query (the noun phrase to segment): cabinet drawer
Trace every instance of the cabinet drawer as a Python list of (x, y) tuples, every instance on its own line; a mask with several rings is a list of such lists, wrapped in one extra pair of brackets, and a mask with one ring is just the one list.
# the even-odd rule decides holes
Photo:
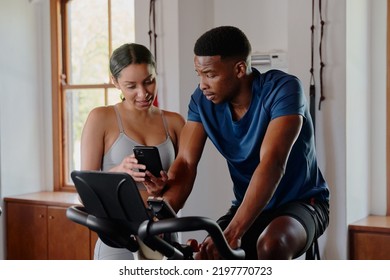
[(351, 259), (360, 260), (390, 260), (390, 235), (386, 234), (361, 232), (355, 232), (350, 235), (350, 245), (352, 246), (351, 251)]
[(390, 216), (369, 216), (349, 225), (349, 258), (355, 260), (390, 260)]

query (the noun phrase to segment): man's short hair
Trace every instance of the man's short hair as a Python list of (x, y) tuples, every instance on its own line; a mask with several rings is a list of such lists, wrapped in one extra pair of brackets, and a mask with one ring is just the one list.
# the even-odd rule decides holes
[(194, 52), (196, 56), (213, 56), (220, 55), (221, 59), (237, 57), (241, 59), (246, 60), (251, 52), (251, 46), (249, 41), (246, 36), (241, 30), (236, 27), (230, 26), (222, 26), (211, 29), (199, 37), (195, 44), (194, 48)]

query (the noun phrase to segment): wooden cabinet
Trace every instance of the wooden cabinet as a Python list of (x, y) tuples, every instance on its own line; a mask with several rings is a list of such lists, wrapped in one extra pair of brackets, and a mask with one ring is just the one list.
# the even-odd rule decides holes
[(75, 260), (90, 259), (90, 231), (85, 227), (70, 221), (66, 216), (66, 208), (58, 207), (48, 207), (48, 259), (56, 260), (63, 259), (70, 259)]
[(22, 203), (7, 203), (7, 201), (5, 206), (7, 218), (6, 234), (7, 238), (7, 259), (39, 259), (43, 260), (48, 259), (47, 252), (47, 207), (38, 205), (30, 205)]
[(71, 205), (79, 204), (76, 193), (50, 192), (41, 192), (27, 195), (8, 197), (5, 198), (6, 233), (7, 247), (7, 259), (69, 260), (92, 259), (94, 243), (96, 239), (88, 228), (75, 223), (69, 220), (66, 216), (66, 209)]
[(390, 216), (370, 216), (349, 225), (349, 258), (353, 260), (390, 260)]

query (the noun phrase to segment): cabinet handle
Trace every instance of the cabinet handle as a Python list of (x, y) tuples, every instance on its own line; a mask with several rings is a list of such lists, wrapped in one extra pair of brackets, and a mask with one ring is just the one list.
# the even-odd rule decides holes
[(49, 219), (54, 219), (54, 216), (51, 216), (50, 214)]
[(39, 214), (39, 218), (44, 218), (44, 215), (43, 214)]

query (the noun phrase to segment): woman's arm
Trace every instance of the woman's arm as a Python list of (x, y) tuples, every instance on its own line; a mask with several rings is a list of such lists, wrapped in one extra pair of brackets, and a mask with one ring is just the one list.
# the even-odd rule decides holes
[(102, 163), (104, 152), (105, 123), (107, 118), (107, 111), (103, 108), (94, 108), (90, 113), (87, 119), (82, 132), (81, 141), (81, 170), (102, 170)]

